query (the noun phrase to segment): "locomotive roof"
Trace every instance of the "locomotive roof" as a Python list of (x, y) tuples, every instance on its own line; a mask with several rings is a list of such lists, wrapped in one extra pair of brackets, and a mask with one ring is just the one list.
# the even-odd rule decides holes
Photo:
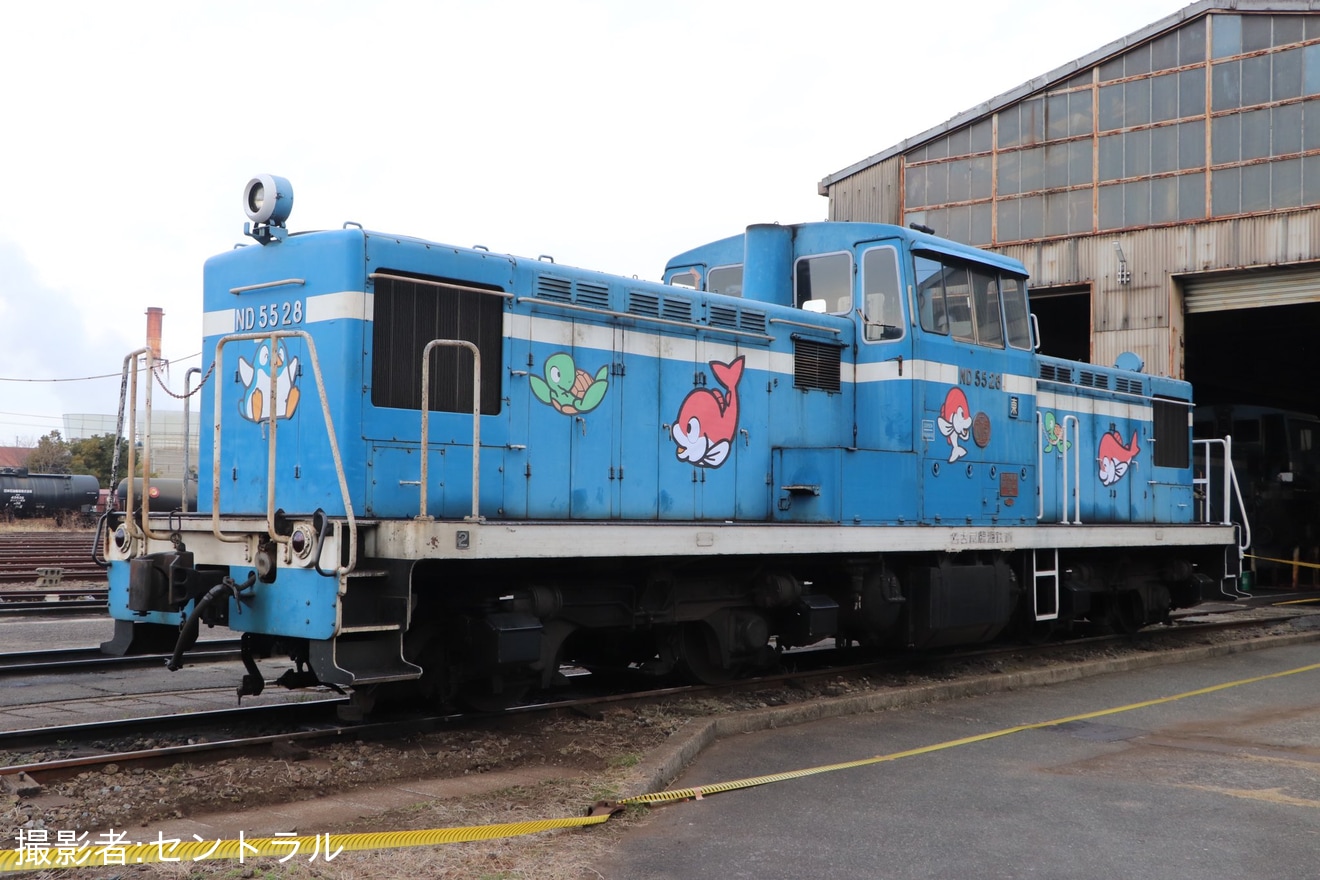
[[(1018, 260), (995, 252), (973, 247), (910, 228), (889, 224), (848, 221), (817, 221), (790, 225), (796, 239), (809, 241), (799, 255), (810, 253), (824, 253), (848, 248), (855, 244), (881, 238), (898, 237), (910, 240), (914, 248), (931, 250), (999, 267), (1005, 271), (1025, 277), (1028, 273), (1024, 265)], [(738, 234), (692, 248), (673, 257), (666, 263), (666, 271), (672, 268), (700, 263), (711, 265), (742, 262), (745, 234)]]

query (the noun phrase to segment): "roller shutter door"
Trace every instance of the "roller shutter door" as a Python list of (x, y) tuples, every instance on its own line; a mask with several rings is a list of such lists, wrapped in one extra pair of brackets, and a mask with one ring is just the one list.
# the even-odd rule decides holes
[(1264, 273), (1245, 273), (1201, 279), (1190, 277), (1184, 279), (1185, 313), (1190, 314), (1311, 303), (1320, 303), (1320, 268), (1303, 271)]

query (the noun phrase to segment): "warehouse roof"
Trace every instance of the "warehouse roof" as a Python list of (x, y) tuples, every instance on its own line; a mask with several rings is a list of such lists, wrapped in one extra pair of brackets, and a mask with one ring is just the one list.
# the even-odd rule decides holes
[(1108, 58), (1146, 41), (1187, 21), (1214, 12), (1263, 12), (1296, 13), (1320, 11), (1320, 0), (1199, 0), (1185, 8), (1120, 39), (1005, 92), (955, 116), (943, 123), (825, 177), (818, 183), (818, 194), (828, 196), (828, 187), (838, 181), (1001, 109), (1031, 95), (1042, 91)]

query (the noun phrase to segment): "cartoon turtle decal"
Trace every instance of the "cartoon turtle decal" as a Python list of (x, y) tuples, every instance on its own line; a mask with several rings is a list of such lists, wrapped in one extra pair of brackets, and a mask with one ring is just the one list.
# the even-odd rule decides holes
[(532, 392), (537, 399), (566, 415), (586, 413), (596, 408), (603, 399), (608, 389), (609, 364), (599, 367), (593, 378), (586, 370), (578, 369), (571, 354), (559, 352), (546, 359), (543, 368), (544, 378), (537, 376), (529, 377)]
[(1055, 413), (1051, 411), (1046, 411), (1043, 417), (1044, 444), (1043, 449), (1044, 453), (1057, 452), (1061, 453), (1071, 448), (1072, 442), (1066, 439), (1065, 430), (1063, 424), (1059, 422)]

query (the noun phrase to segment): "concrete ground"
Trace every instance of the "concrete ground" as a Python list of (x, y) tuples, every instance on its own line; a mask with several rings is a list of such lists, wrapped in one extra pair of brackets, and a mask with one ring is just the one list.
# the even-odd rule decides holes
[[(1320, 643), (1315, 630), (1275, 641), (1276, 647), (1182, 662), (1094, 669), (1095, 675), (1040, 687), (1010, 683), (995, 692), (799, 724), (787, 714), (773, 722), (783, 726), (726, 735), (703, 749), (671, 787), (699, 786), (876, 756), (909, 755), (865, 766), (655, 807), (649, 820), (626, 837), (599, 873), (608, 880), (713, 877), (723, 880), (826, 877), (1112, 880), (1116, 877), (1195, 880), (1320, 877)], [(1019, 727), (1068, 718), (1053, 726)]]

